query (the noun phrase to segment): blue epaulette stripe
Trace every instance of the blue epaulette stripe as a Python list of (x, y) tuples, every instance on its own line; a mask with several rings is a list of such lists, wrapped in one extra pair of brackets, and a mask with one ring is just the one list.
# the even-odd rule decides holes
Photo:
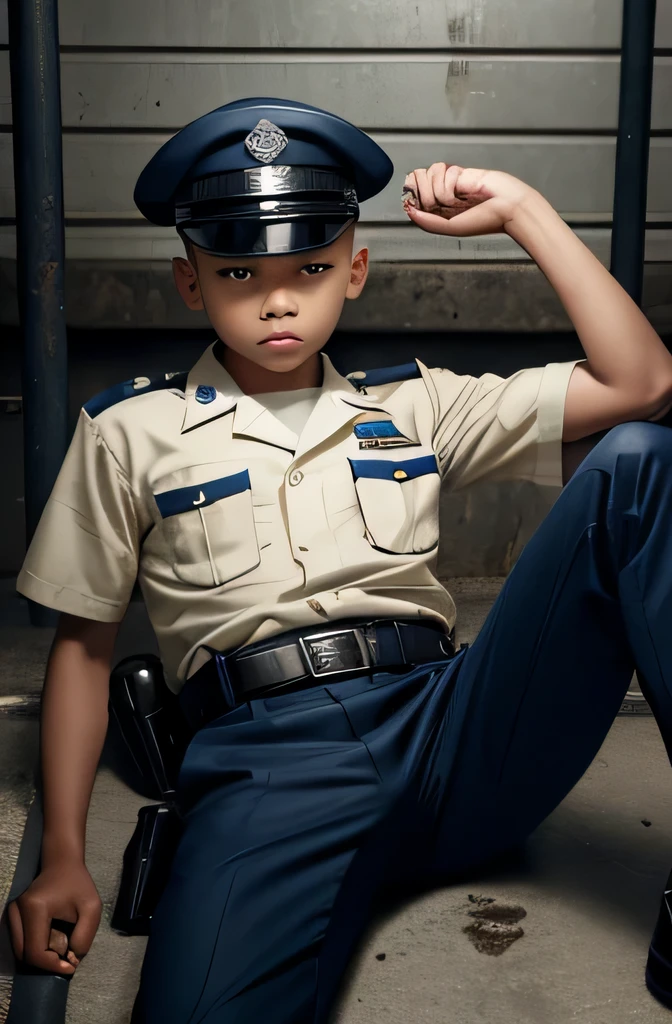
[(181, 388), (186, 382), (188, 375), (188, 370), (175, 373), (151, 379), (147, 385), (141, 388), (133, 387), (135, 378), (113, 386), (101, 392), (88, 401), (83, 408), (91, 418), (94, 418), (109, 408), (127, 399), (155, 391), (173, 388)]
[(363, 376), (351, 381), (357, 388), (366, 387), (372, 387), (417, 378), (421, 376), (420, 370), (416, 361), (396, 366), (379, 368), (365, 371)]

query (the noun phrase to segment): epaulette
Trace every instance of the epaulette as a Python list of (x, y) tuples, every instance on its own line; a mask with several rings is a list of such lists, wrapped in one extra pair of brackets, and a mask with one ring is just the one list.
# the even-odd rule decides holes
[(396, 366), (373, 369), (365, 371), (355, 371), (345, 376), (359, 391), (366, 388), (389, 384), (420, 377), (421, 373), (416, 360), (412, 362)]
[(132, 397), (154, 391), (169, 389), (177, 389), (182, 390), (188, 378), (188, 370), (164, 374), (155, 378), (138, 377), (113, 386), (97, 394), (84, 405), (84, 409), (90, 417), (94, 418), (112, 406)]

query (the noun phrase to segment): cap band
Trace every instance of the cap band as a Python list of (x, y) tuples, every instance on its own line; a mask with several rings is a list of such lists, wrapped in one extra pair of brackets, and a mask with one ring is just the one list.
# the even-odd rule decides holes
[(320, 215), (327, 218), (333, 215), (354, 217), (358, 217), (358, 207), (347, 203), (340, 193), (305, 193), (288, 195), (283, 199), (261, 200), (242, 197), (232, 200), (209, 200), (176, 209), (176, 224), (178, 228), (207, 221), (216, 221), (246, 219), (252, 218), (269, 221), (284, 219), (294, 219), (305, 216)]
[(316, 168), (297, 166), (274, 165), (230, 171), (187, 183), (177, 192), (177, 203), (181, 205), (209, 199), (262, 194), (270, 196), (289, 192), (322, 191), (352, 192), (352, 198), (356, 203), (357, 199), (352, 182), (337, 172)]
[(339, 173), (315, 168), (280, 166), (247, 169), (219, 174), (187, 184), (179, 195), (175, 211), (175, 225), (181, 229), (191, 226), (203, 227), (206, 221), (229, 221), (254, 218), (265, 222), (317, 216), (330, 219), (359, 218), (359, 209), (356, 193), (351, 183)]

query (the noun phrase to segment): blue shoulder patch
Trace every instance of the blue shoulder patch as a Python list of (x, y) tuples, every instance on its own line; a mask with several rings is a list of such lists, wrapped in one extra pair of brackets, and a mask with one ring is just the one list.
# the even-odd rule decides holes
[(97, 394), (84, 405), (84, 409), (90, 417), (94, 418), (112, 406), (130, 398), (153, 391), (176, 388), (182, 390), (188, 377), (188, 371), (168, 373), (152, 379), (138, 377), (113, 386)]
[(379, 386), (411, 379), (419, 378), (421, 374), (417, 362), (412, 362), (392, 367), (386, 367), (364, 371), (359, 371), (346, 375), (348, 380), (356, 387), (358, 391), (364, 388)]

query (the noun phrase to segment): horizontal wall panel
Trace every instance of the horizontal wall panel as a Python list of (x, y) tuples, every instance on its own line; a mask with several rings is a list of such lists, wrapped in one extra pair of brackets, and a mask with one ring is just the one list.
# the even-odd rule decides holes
[[(400, 201), (403, 180), (408, 171), (442, 161), (474, 167), (493, 167), (512, 173), (536, 188), (568, 219), (608, 220), (612, 206), (615, 151), (615, 138), (595, 136), (497, 136), (382, 133), (372, 135), (388, 153), (396, 168), (392, 181), (382, 193), (362, 205), (362, 220), (376, 222), (406, 222)], [(66, 214), (70, 217), (91, 217), (120, 219), (140, 217), (132, 198), (137, 176), (165, 139), (162, 135), (65, 133), (63, 150)], [(672, 222), (672, 200), (668, 183), (672, 180), (672, 138), (653, 138), (650, 148), (648, 216)], [(12, 148), (11, 134), (0, 134), (0, 217), (14, 216)]]
[[(620, 46), (622, 0), (418, 0), (350, 0), (347, 5), (328, 0), (214, 0), (116, 0), (112, 3), (84, 3), (80, 0), (60, 0), (60, 40), (63, 46), (252, 48), (274, 47), (375, 49), (388, 47), (404, 49), (458, 47), (581, 49), (611, 48)], [(672, 10), (670, 0), (658, 0), (656, 44), (660, 47), (672, 47)], [(6, 0), (0, 4), (0, 41), (7, 41)]]
[[(376, 225), (358, 224), (356, 230), (355, 246), (368, 248), (372, 262), (443, 262), (530, 261), (528, 254), (505, 233), (461, 239), (428, 234), (411, 225), (380, 224)], [(174, 257), (184, 255), (182, 244), (174, 229), (139, 223), (134, 225), (104, 226), (70, 226), (66, 228), (66, 259), (113, 266), (129, 263), (139, 266), (161, 266)], [(672, 230), (648, 229), (645, 238), (645, 260), (649, 263), (672, 263)], [(575, 233), (606, 266), (610, 262), (611, 231), (607, 228), (578, 228)], [(0, 258), (16, 259), (15, 229), (10, 226), (0, 227)]]
[[(454, 59), (432, 55), (416, 60), (395, 58), (341, 61), (313, 59), (251, 60), (247, 54), (238, 59), (187, 54), (158, 58), (147, 54), (119, 55), (64, 54), (61, 63), (62, 118), (65, 127), (100, 128), (175, 129), (228, 102), (247, 96), (275, 96), (319, 106), (368, 129), (485, 130), (616, 130), (618, 119), (619, 57), (545, 59), (537, 57), (512, 60), (505, 57)], [(672, 58), (657, 58), (654, 75), (652, 128), (672, 130)], [(11, 124), (8, 52), (0, 53), (0, 123)]]

